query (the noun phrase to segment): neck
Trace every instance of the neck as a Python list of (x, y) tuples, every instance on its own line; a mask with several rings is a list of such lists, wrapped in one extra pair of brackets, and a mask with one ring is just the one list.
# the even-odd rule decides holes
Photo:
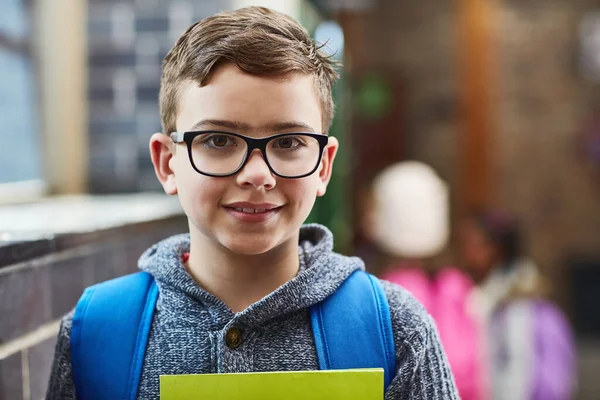
[(187, 265), (189, 273), (200, 286), (221, 300), (235, 313), (242, 311), (263, 298), (296, 276), (299, 269), (298, 240), (289, 240), (277, 247), (263, 254), (253, 255), (238, 254), (217, 243), (198, 232), (191, 231), (190, 255)]

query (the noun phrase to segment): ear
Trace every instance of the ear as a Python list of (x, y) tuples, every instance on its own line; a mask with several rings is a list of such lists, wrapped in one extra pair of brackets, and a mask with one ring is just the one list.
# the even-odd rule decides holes
[(329, 182), (331, 178), (332, 172), (333, 163), (339, 147), (339, 143), (336, 138), (329, 136), (328, 139), (328, 143), (324, 151), (321, 162), (321, 166), (318, 173), (320, 181), (319, 186), (317, 192), (317, 196), (322, 196), (326, 193), (326, 189)]
[(171, 139), (166, 135), (162, 133), (154, 133), (150, 140), (150, 152), (152, 161), (156, 175), (161, 184), (168, 195), (173, 195), (177, 194), (177, 188), (175, 174), (171, 166), (171, 161), (174, 155), (174, 145)]

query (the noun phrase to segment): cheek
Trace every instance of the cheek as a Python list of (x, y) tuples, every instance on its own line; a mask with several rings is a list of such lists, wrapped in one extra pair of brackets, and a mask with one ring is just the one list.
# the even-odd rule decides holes
[(204, 176), (198, 173), (190, 167), (187, 169), (180, 169), (176, 175), (178, 193), (183, 206), (187, 214), (191, 216), (200, 217), (199, 210), (211, 206), (218, 205), (224, 191), (223, 187), (224, 183), (219, 179)]
[(283, 192), (290, 202), (296, 203), (300, 207), (306, 207), (313, 204), (315, 199), (316, 199), (317, 185), (311, 177), (295, 180), (290, 180), (286, 182), (281, 182), (279, 186), (281, 191)]
[(289, 185), (281, 191), (283, 191), (290, 205), (288, 216), (293, 223), (298, 225), (306, 221), (314, 205), (316, 198), (316, 186), (312, 183), (307, 182), (299, 184)]

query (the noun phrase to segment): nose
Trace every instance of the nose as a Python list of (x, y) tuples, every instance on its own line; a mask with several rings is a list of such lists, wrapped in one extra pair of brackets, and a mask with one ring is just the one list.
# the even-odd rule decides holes
[(257, 189), (261, 189), (270, 190), (275, 186), (276, 182), (274, 175), (271, 172), (263, 157), (262, 153), (256, 148), (249, 156), (249, 158), (247, 162), (240, 172), (236, 176), (236, 182), (242, 187), (249, 187), (251, 186)]

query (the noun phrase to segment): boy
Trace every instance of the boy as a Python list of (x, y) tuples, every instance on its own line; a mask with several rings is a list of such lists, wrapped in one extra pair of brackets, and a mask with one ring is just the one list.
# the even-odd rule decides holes
[[(157, 399), (161, 374), (221, 373), (260, 371), (319, 370), (308, 308), (330, 297), (355, 270), (365, 268), (360, 260), (333, 254), (333, 237), (326, 228), (316, 225), (301, 227), (317, 197), (325, 194), (338, 146), (337, 140), (326, 135), (333, 116), (331, 89), (337, 75), (330, 60), (319, 51), (304, 29), (290, 17), (264, 8), (252, 7), (213, 16), (191, 26), (179, 39), (164, 61), (160, 97), (163, 132), (152, 135), (150, 149), (156, 174), (167, 195), (178, 195), (189, 222), (190, 234), (171, 237), (151, 247), (140, 259), (139, 268), (152, 275), (159, 291), (137, 392), (137, 399)], [(397, 367), (385, 399), (457, 399), (456, 389), (431, 318), (406, 290), (382, 282), (391, 313)], [(63, 319), (47, 399), (76, 399), (70, 344), (73, 317), (73, 313)]]

